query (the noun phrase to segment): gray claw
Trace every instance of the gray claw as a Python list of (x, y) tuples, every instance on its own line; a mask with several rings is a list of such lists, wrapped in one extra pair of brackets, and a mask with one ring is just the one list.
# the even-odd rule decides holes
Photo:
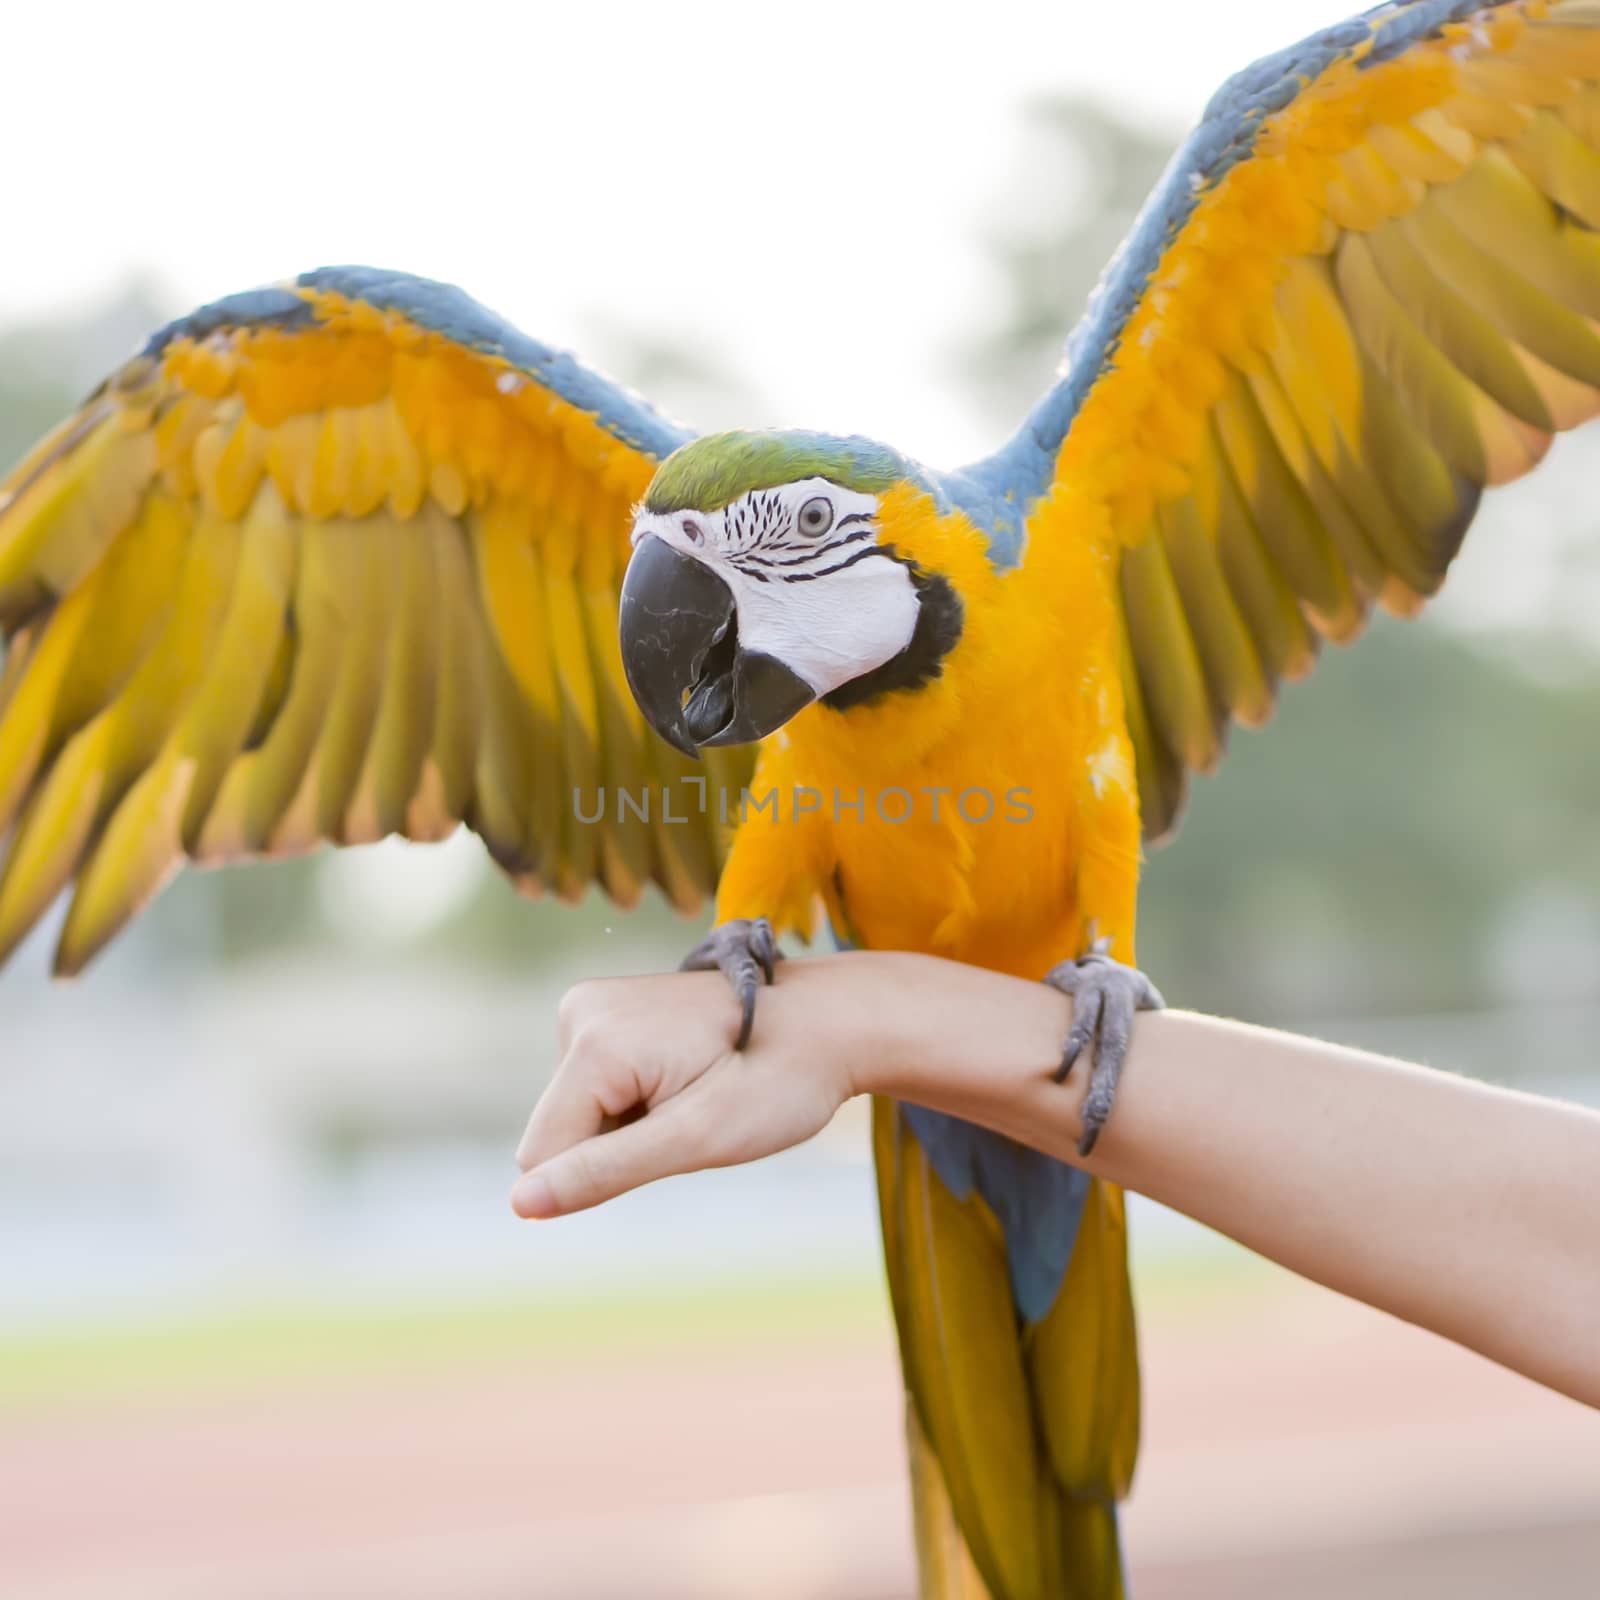
[(1083, 1109), (1083, 1131), (1079, 1144), (1079, 1154), (1090, 1155), (1112, 1109), (1136, 1011), (1164, 1008), (1163, 997), (1142, 971), (1115, 961), (1098, 942), (1087, 955), (1055, 966), (1042, 981), (1074, 998), (1074, 1018), (1054, 1080), (1063, 1083), (1084, 1050), (1093, 1043), (1093, 1065)]
[(680, 970), (721, 970), (733, 989), (741, 1007), (741, 1026), (735, 1045), (735, 1050), (742, 1051), (748, 1043), (752, 1029), (757, 996), (762, 976), (769, 985), (774, 981), (776, 962), (782, 958), (772, 926), (766, 917), (751, 919), (733, 919), (714, 928), (681, 962)]

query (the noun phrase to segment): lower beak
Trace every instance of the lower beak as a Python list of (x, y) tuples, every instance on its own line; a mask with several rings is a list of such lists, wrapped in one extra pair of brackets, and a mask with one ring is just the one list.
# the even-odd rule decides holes
[(630, 690), (650, 726), (669, 743), (692, 757), (700, 746), (719, 746), (754, 741), (777, 729), (816, 697), (811, 687), (771, 655), (740, 650), (733, 591), (709, 568), (648, 533), (638, 542), (622, 583), (619, 617), (622, 661)]

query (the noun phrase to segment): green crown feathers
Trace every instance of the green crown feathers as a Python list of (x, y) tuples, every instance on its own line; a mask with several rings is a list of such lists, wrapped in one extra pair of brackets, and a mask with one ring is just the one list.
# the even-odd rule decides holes
[(750, 491), (770, 488), (809, 477), (822, 477), (853, 491), (877, 495), (911, 475), (909, 465), (892, 449), (862, 437), (841, 437), (795, 430), (761, 432), (735, 431), (708, 435), (691, 441), (672, 453), (660, 466), (645, 495), (644, 509), (656, 513), (719, 510)]

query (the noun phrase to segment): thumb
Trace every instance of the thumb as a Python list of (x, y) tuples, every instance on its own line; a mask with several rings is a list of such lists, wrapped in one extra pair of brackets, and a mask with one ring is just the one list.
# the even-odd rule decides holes
[(655, 1180), (692, 1171), (709, 1164), (712, 1152), (701, 1134), (702, 1118), (685, 1115), (679, 1102), (672, 1101), (619, 1128), (585, 1139), (527, 1171), (512, 1188), (512, 1208), (523, 1219), (546, 1219), (585, 1210)]

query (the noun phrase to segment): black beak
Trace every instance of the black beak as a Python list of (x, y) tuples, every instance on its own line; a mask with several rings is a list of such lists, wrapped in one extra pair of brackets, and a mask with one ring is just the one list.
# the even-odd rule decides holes
[(720, 746), (754, 741), (777, 729), (816, 697), (811, 687), (771, 655), (740, 650), (733, 592), (708, 566), (681, 553), (651, 534), (638, 541), (625, 575), (620, 598), (621, 655), (630, 690), (651, 727), (669, 743), (692, 757), (700, 746)]

